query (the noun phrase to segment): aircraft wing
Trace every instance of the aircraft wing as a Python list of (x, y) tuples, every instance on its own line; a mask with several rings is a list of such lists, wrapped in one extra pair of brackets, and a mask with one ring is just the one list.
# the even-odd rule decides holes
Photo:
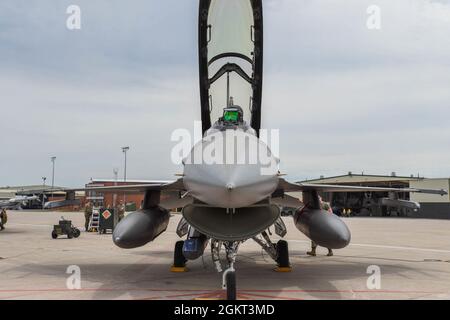
[(168, 210), (182, 207), (193, 202), (192, 197), (185, 193), (184, 196), (182, 193), (185, 189), (182, 179), (174, 181), (159, 181), (151, 182), (146, 184), (113, 186), (67, 189), (63, 189), (69, 194), (78, 191), (86, 191), (107, 192), (130, 193), (144, 193), (147, 191), (161, 191), (160, 206)]
[(145, 184), (131, 185), (109, 186), (81, 188), (67, 189), (62, 190), (68, 192), (83, 191), (88, 191), (109, 192), (132, 193), (144, 192), (149, 191), (184, 191), (184, 186), (183, 181), (184, 180), (180, 179), (176, 181), (158, 181), (152, 182)]
[(304, 204), (297, 198), (284, 194), (284, 195), (276, 197), (273, 197), (270, 202), (279, 206), (287, 207), (292, 208), (296, 208), (296, 209), (304, 206)]
[(284, 179), (280, 179), (278, 189), (287, 192), (306, 191), (311, 190), (315, 190), (323, 192), (388, 192), (401, 193), (403, 192), (418, 193), (435, 194), (443, 196), (448, 194), (448, 191), (443, 189), (439, 190), (435, 189), (428, 189), (406, 188), (395, 188), (373, 187), (352, 186), (340, 185), (311, 184), (309, 183), (293, 183), (289, 182)]

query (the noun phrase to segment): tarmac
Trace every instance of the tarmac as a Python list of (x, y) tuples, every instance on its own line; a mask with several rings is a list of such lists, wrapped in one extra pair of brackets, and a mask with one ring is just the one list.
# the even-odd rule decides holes
[[(178, 238), (175, 231), (180, 215), (173, 215), (168, 230), (152, 243), (138, 249), (124, 250), (114, 246), (110, 234), (84, 233), (84, 216), (82, 212), (70, 213), (31, 211), (9, 211), (6, 229), (0, 232), (0, 299), (101, 300), (107, 299), (168, 300), (219, 299), (225, 297), (221, 286), (222, 276), (215, 271), (208, 246), (203, 259), (188, 263), (189, 271), (184, 273), (171, 273), (170, 268), (173, 261), (173, 248)], [(317, 257), (307, 256), (310, 242), (294, 225), (291, 217), (285, 217), (285, 222), (288, 228), (286, 239), (289, 244), (292, 272), (278, 273), (274, 271), (275, 264), (252, 239), (241, 245), (236, 265), (238, 292), (238, 298), (243, 300), (266, 299), (308, 300), (323, 299), (369, 299), (407, 300), (412, 299), (450, 299), (450, 221), (400, 218), (345, 218), (352, 233), (352, 243), (347, 248), (335, 251), (334, 257), (326, 257), (327, 249), (319, 248)], [(78, 239), (59, 238), (53, 241), (50, 233), (62, 214), (83, 231)], [(80, 270), (80, 288), (74, 280), (73, 270)]]

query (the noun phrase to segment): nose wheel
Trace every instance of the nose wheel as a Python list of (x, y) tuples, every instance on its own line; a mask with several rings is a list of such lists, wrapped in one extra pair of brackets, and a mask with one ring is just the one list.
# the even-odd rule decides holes
[(223, 275), (223, 287), (226, 291), (226, 299), (229, 300), (236, 300), (237, 298), (236, 276), (236, 271), (232, 268), (226, 270)]

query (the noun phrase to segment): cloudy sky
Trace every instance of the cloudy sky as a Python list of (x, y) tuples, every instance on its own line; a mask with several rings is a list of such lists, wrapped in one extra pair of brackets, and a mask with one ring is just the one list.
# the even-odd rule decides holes
[[(178, 128), (193, 129), (193, 120), (200, 120), (197, 59), (197, 0), (1, 0), (0, 5), (0, 185), (40, 184), (43, 176), (51, 177), (51, 156), (56, 156), (56, 185), (82, 186), (92, 178), (112, 178), (114, 166), (123, 174), (122, 146), (129, 145), (128, 177), (135, 179), (171, 179), (183, 169), (171, 163), (171, 133)], [(265, 0), (265, 68), (263, 114), (263, 127), (281, 130), (281, 170), (294, 180), (347, 173), (388, 174), (394, 171), (400, 175), (420, 174), (429, 177), (450, 177), (450, 1), (412, 0)], [(81, 7), (81, 30), (68, 30), (66, 9), (71, 3)], [(377, 5), (381, 10), (381, 30), (369, 30), (366, 25), (369, 5)]]

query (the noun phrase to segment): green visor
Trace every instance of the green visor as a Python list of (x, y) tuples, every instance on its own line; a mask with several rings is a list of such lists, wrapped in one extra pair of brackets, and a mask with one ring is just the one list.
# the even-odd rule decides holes
[(237, 111), (226, 111), (224, 114), (224, 121), (229, 122), (238, 122), (239, 118), (239, 112)]

